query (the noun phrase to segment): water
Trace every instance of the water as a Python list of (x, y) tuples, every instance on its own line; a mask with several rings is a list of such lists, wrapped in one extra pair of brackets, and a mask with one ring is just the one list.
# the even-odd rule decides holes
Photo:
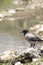
[[(19, 33), (24, 29), (28, 29), (29, 30), (31, 26), (41, 23), (43, 23), (43, 18), (38, 19), (40, 18), (36, 18), (40, 15), (43, 15), (39, 13), (43, 11), (42, 10), (37, 14), (39, 15), (35, 15), (36, 13), (35, 14), (31, 16), (29, 13), (24, 15), (23, 14), (28, 12), (28, 10), (24, 11), (22, 11), (17, 12), (18, 14), (12, 16), (8, 16), (4, 17), (2, 21), (0, 21), (0, 52), (2, 52), (8, 50), (15, 50), (20, 51), (25, 49), (29, 47), (30, 45), (30, 43), (26, 41), (23, 35), (24, 34)], [(0, 9), (2, 11), (8, 9), (12, 9), (13, 8), (14, 9), (18, 7), (19, 7), (19, 5), (14, 7), (14, 4), (12, 4), (12, 0), (3, 0), (3, 1), (1, 0), (0, 3), (1, 3), (0, 6), (1, 4)], [(4, 1), (4, 6), (3, 7), (3, 3)], [(24, 7), (26, 5), (25, 3)], [(22, 16), (21, 14), (23, 12)], [(20, 12), (20, 16), (19, 14)], [(5, 2), (6, 2), (6, 3), (5, 4)], [(20, 7), (21, 7), (21, 6), (20, 5)], [(22, 5), (22, 7), (23, 7), (23, 6)], [(34, 13), (34, 12), (33, 11), (33, 13)], [(11, 20), (11, 18), (12, 18), (12, 19)]]

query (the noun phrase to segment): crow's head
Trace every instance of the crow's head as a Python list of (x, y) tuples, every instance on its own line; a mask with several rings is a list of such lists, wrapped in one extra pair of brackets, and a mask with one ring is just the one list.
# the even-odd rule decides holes
[(28, 33), (29, 32), (26, 28), (26, 30), (22, 30), (21, 33), (25, 34), (24, 35)]

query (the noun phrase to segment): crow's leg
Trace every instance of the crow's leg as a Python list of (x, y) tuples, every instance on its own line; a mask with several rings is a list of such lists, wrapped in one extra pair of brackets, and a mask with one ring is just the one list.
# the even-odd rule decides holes
[(31, 46), (29, 46), (34, 48), (35, 44), (34, 42), (33, 42), (31, 42)]
[(35, 46), (35, 42), (33, 45), (33, 49)]

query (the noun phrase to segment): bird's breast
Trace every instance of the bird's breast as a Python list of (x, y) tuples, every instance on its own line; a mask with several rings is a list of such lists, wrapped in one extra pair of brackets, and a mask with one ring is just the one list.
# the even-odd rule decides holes
[(28, 33), (25, 35), (25, 39), (27, 36), (29, 38), (36, 37), (32, 34)]

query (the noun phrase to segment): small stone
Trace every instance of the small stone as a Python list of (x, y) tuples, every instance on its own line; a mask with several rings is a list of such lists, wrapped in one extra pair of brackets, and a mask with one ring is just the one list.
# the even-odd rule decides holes
[(40, 59), (37, 58), (33, 58), (33, 62), (36, 62)]
[(22, 65), (24, 64), (20, 62), (16, 62), (15, 65)]

